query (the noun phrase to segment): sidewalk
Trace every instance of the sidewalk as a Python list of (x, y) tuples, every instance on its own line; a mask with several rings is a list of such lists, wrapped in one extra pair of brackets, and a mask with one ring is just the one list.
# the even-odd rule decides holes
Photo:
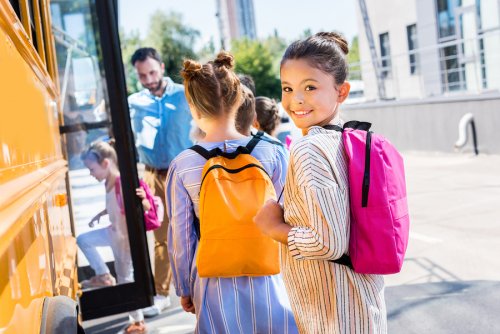
[[(500, 156), (458, 154), (406, 153), (405, 160), (411, 221), (411, 231), (409, 245), (403, 270), (399, 274), (386, 276), (386, 298), (389, 322), (389, 333), (500, 333), (500, 261), (497, 255), (500, 251)], [(195, 320), (193, 316), (182, 311), (177, 298), (173, 298), (174, 306), (165, 313), (147, 321), (151, 333), (192, 333)], [(123, 315), (83, 323), (88, 333), (116, 333), (128, 319)]]

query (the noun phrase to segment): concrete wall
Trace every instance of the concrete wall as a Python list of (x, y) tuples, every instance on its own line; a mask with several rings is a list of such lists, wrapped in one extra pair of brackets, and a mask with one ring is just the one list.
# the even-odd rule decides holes
[[(341, 116), (344, 121), (353, 120), (368, 121), (372, 123), (372, 131), (385, 135), (400, 151), (431, 151), (454, 152), (454, 144), (458, 138), (458, 124), (461, 117), (468, 112), (474, 113), (480, 153), (487, 153), (500, 154), (500, 93), (479, 95), (450, 98), (438, 98), (410, 101), (381, 102), (342, 106)], [(468, 128), (469, 140), (462, 151), (472, 152), (472, 138)]]

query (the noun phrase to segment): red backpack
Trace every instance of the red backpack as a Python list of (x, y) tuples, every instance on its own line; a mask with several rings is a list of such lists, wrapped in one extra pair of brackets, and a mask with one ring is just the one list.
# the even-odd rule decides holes
[[(160, 227), (163, 220), (163, 205), (160, 197), (153, 195), (149, 187), (143, 180), (139, 180), (140, 185), (145, 191), (146, 197), (150, 204), (150, 210), (144, 211), (144, 220), (146, 231), (149, 231), (157, 229)], [(118, 204), (120, 208), (121, 213), (124, 214), (124, 208), (123, 201), (121, 193), (121, 182), (120, 177), (117, 177), (115, 183), (115, 192)]]

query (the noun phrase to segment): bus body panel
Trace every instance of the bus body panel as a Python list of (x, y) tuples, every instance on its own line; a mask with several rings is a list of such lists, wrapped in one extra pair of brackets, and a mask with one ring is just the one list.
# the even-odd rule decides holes
[[(76, 263), (76, 242), (73, 236), (69, 213), (66, 183), (67, 163), (64, 159), (59, 128), (58, 94), (55, 85), (38, 53), (28, 38), (8, 1), (0, 0), (0, 72), (2, 76), (0, 83), (0, 255), (0, 304), (2, 308), (0, 315), (0, 333), (40, 333), (44, 298), (56, 295), (65, 295), (75, 299), (77, 294)], [(41, 1), (41, 11), (48, 13), (47, 2)]]

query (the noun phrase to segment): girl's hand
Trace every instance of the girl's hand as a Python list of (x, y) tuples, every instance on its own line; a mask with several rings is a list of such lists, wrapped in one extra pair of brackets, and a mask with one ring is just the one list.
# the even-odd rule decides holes
[(195, 307), (192, 301), (192, 300), (191, 296), (182, 296), (181, 295), (180, 300), (181, 305), (185, 312), (192, 313), (194, 314), (195, 312)]
[(145, 190), (141, 187), (140, 187), (136, 189), (136, 195), (140, 198), (142, 199), (142, 204), (144, 211), (147, 211), (151, 209), (151, 207), (150, 203), (147, 199)]
[(99, 213), (95, 216), (94, 216), (88, 224), (88, 226), (92, 228), (93, 226), (94, 228), (95, 223), (99, 224), (100, 223), (101, 213)]
[(265, 234), (273, 239), (282, 243), (287, 244), (288, 236), (288, 232), (290, 231), (291, 227), (285, 223), (284, 218), (284, 213), (283, 209), (280, 204), (273, 200), (268, 200), (253, 219), (258, 228)]
[(140, 187), (136, 189), (136, 194), (139, 198), (144, 199), (146, 198), (146, 194), (145, 190), (141, 187)]

